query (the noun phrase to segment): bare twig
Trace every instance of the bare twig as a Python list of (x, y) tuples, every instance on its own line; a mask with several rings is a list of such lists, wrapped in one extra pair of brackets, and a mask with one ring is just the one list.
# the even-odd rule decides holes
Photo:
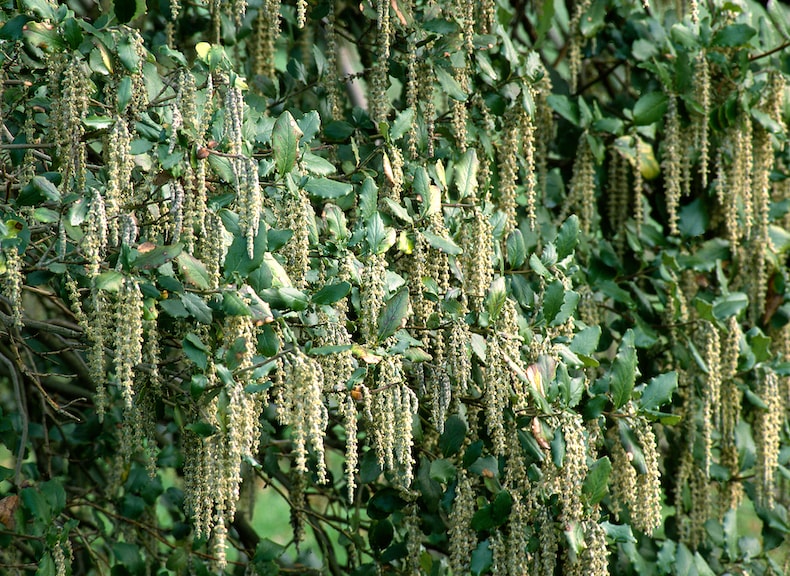
[[(83, 331), (64, 327), (52, 323), (39, 321), (28, 318), (23, 318), (22, 320), (24, 327), (34, 330), (38, 330), (55, 334), (65, 337), (79, 339), (83, 337)], [(12, 317), (0, 311), (0, 322), (6, 326), (12, 326), (14, 322)]]

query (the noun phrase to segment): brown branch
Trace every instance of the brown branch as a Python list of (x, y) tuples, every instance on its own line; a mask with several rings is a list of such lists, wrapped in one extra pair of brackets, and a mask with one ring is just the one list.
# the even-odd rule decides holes
[[(78, 330), (64, 327), (53, 323), (39, 321), (24, 317), (21, 321), (25, 327), (32, 330), (38, 330), (58, 335), (69, 338), (81, 339), (83, 335), (82, 329)], [(10, 316), (0, 311), (0, 322), (8, 327), (13, 326), (15, 320)]]
[(790, 46), (790, 41), (787, 41), (777, 47), (766, 52), (749, 57), (750, 62), (767, 57), (775, 53), (782, 51)]
[(0, 144), (0, 149), (12, 150), (35, 149), (45, 149), (54, 148), (54, 144), (48, 143), (41, 143), (37, 144), (33, 143), (14, 143), (10, 144)]

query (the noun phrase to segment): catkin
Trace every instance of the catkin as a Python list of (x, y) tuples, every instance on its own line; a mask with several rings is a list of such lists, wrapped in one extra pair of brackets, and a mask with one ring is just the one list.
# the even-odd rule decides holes
[(711, 88), (710, 69), (705, 51), (703, 49), (697, 56), (695, 60), (694, 89), (694, 95), (701, 108), (701, 112), (693, 116), (693, 130), (695, 146), (699, 153), (699, 170), (702, 188), (706, 189), (708, 184), (709, 164), (709, 118), (711, 107)]
[(780, 394), (779, 377), (772, 371), (765, 374), (759, 382), (759, 394), (767, 407), (759, 411), (756, 419), (754, 436), (757, 441), (757, 500), (763, 506), (770, 509), (775, 505), (775, 494), (774, 477), (777, 466), (781, 442), (780, 434), (784, 421), (785, 401)]
[(473, 486), (467, 474), (461, 469), (455, 488), (455, 499), (449, 515), (449, 564), (454, 574), (465, 574), (469, 572), (469, 564), (471, 552), (477, 545), (477, 534), (471, 527), (471, 522), (475, 509), (475, 494)]
[(585, 134), (583, 134), (579, 142), (576, 155), (576, 159), (573, 166), (573, 174), (569, 186), (570, 191), (562, 210), (559, 221), (564, 221), (571, 210), (578, 208), (579, 212), (580, 227), (587, 234), (594, 228), (596, 212), (596, 185), (595, 160)]
[(665, 130), (664, 148), (661, 168), (664, 175), (664, 187), (668, 221), (669, 233), (673, 235), (679, 235), (678, 223), (679, 219), (679, 204), (682, 191), (682, 158), (680, 121), (676, 95), (670, 95), (664, 130)]
[(5, 271), (2, 275), (2, 293), (9, 301), (11, 306), (13, 326), (20, 331), (23, 327), (22, 289), (24, 282), (23, 261), (17, 246), (7, 248), (3, 248), (2, 253), (5, 259)]

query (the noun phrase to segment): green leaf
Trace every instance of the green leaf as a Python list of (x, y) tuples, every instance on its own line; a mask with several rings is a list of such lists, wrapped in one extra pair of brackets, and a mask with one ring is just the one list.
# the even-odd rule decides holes
[(28, 21), (23, 30), (23, 35), (26, 42), (44, 51), (50, 52), (54, 50), (59, 50), (64, 47), (64, 43), (62, 39), (58, 28), (44, 22)]
[(320, 305), (326, 305), (333, 304), (338, 301), (347, 296), (351, 289), (350, 283), (343, 281), (341, 282), (325, 286), (313, 295), (312, 300), (313, 304)]
[(275, 164), (278, 174), (283, 175), (291, 171), (295, 163), (298, 152), (299, 139), (303, 136), (303, 133), (290, 113), (286, 110), (279, 117), (275, 123), (272, 134), (272, 153), (274, 157)]
[(768, 114), (756, 108), (752, 108), (750, 111), (751, 116), (767, 131), (779, 138), (784, 138), (783, 126)]
[(186, 310), (199, 322), (205, 324), (210, 324), (212, 320), (212, 311), (203, 299), (198, 295), (190, 292), (181, 293), (181, 300)]
[(538, 43), (542, 42), (551, 27), (555, 12), (554, 4), (554, 0), (544, 0), (538, 15), (538, 23), (536, 29)]
[(363, 182), (359, 192), (358, 207), (358, 214), (361, 219), (368, 220), (376, 214), (378, 205), (378, 189), (374, 180), (368, 175)]
[(550, 445), (551, 454), (553, 463), (557, 468), (561, 468), (563, 465), (566, 452), (566, 443), (563, 431), (561, 427), (557, 427), (554, 432)]
[(631, 52), (634, 58), (639, 61), (648, 61), (659, 54), (658, 49), (655, 42), (642, 38), (640, 38), (633, 42), (631, 49)]
[(256, 237), (253, 242), (253, 254), (251, 259), (247, 249), (247, 241), (245, 237), (239, 233), (233, 237), (233, 241), (228, 249), (224, 262), (223, 269), (225, 278), (229, 280), (233, 278), (234, 274), (238, 274), (241, 278), (245, 278), (252, 272), (260, 267), (262, 263), (267, 250), (268, 238), (267, 228), (261, 220)]
[(728, 25), (716, 32), (711, 42), (712, 46), (727, 47), (735, 47), (744, 45), (756, 35), (757, 31), (749, 25), (742, 23), (736, 23)]
[(199, 367), (204, 370), (206, 370), (209, 350), (197, 335), (193, 333), (188, 333), (182, 341), (182, 348), (187, 358), (193, 362)]
[(600, 326), (596, 325), (585, 328), (576, 334), (570, 344), (570, 350), (575, 353), (586, 356), (590, 356), (594, 353), (598, 346), (602, 330)]
[(469, 467), (469, 471), (480, 476), (498, 478), (499, 476), (499, 467), (497, 458), (491, 455), (478, 458)]
[(443, 456), (448, 457), (457, 454), (463, 445), (467, 431), (467, 426), (465, 421), (457, 415), (451, 415), (444, 424), (444, 430), (441, 435), (438, 442), (439, 446), (442, 451)]
[(116, 17), (121, 24), (126, 24), (146, 13), (146, 0), (113, 0), (114, 12)]
[(544, 278), (548, 279), (553, 277), (552, 273), (551, 273), (541, 261), (537, 254), (533, 253), (530, 257), (529, 263), (531, 268), (535, 273)]
[(527, 254), (526, 244), (522, 233), (520, 229), (514, 229), (508, 236), (506, 243), (507, 259), (512, 269), (520, 268), (526, 260)]
[(60, 194), (56, 186), (49, 180), (43, 176), (34, 176), (28, 183), (19, 193), (15, 202), (17, 206), (33, 206), (45, 202), (58, 202), (60, 199)]
[(559, 313), (564, 302), (565, 294), (565, 288), (559, 280), (556, 280), (547, 287), (543, 297), (543, 314), (547, 323), (552, 324), (555, 318)]
[(188, 312), (179, 298), (179, 299), (166, 299), (159, 302), (159, 307), (169, 315), (174, 318), (187, 318), (191, 315)]
[(231, 184), (235, 182), (235, 173), (229, 158), (213, 154), (208, 155), (208, 163), (214, 173), (225, 182)]
[[(133, 268), (144, 270), (147, 269), (157, 268), (179, 256), (183, 249), (183, 244), (179, 243), (172, 245), (167, 245), (155, 247), (146, 251), (141, 251), (142, 247), (138, 247), (138, 254), (132, 263)], [(149, 243), (147, 246), (151, 246)]]
[(749, 302), (748, 297), (745, 293), (737, 292), (734, 292), (717, 297), (713, 302), (712, 314), (718, 320), (723, 322), (727, 320), (731, 317), (736, 316), (748, 307)]
[(167, 59), (174, 61), (174, 64), (182, 66), (186, 68), (188, 66), (187, 61), (183, 53), (177, 50), (175, 50), (164, 44), (158, 47), (157, 52), (158, 55), (166, 60), (164, 65), (169, 65)]
[(0, 465), (0, 482), (2, 482), (14, 476), (15, 471), (11, 468), (7, 468), (3, 466)]
[(324, 129), (324, 133), (327, 139), (334, 141), (345, 141), (353, 134), (355, 130), (354, 126), (347, 122), (343, 121), (334, 121), (327, 124)]
[(443, 459), (438, 459), (431, 462), (430, 471), (430, 478), (438, 482), (446, 484), (450, 483), (451, 481), (455, 479), (457, 471), (455, 466), (447, 460)]
[(572, 254), (576, 247), (576, 245), (579, 241), (579, 218), (576, 214), (572, 214), (563, 222), (554, 244), (557, 249), (557, 260), (563, 260)]
[(436, 75), (436, 77), (444, 92), (451, 98), (457, 101), (465, 102), (468, 96), (458, 81), (448, 72), (440, 66), (435, 66), (433, 69)]
[(119, 59), (127, 71), (134, 73), (138, 71), (138, 67), (140, 62), (140, 55), (138, 54), (136, 45), (133, 40), (131, 34), (127, 34), (117, 43), (117, 54)]
[(321, 126), (321, 121), (319, 113), (315, 110), (311, 110), (303, 115), (297, 122), (298, 127), (302, 131), (301, 142), (304, 143), (308, 143), (313, 140), (320, 130)]
[(501, 525), (506, 521), (512, 510), (513, 504), (513, 500), (512, 496), (508, 490), (503, 490), (498, 492), (492, 504), (491, 510), (493, 519), (497, 525)]
[(228, 290), (223, 292), (222, 310), (226, 315), (233, 316), (248, 316), (252, 315), (250, 308), (247, 304), (235, 290)]
[(471, 333), (470, 345), (471, 349), (475, 356), (482, 362), (486, 362), (486, 357), (487, 343), (484, 336), (476, 333)]
[(273, 561), (279, 559), (287, 549), (283, 546), (267, 538), (261, 540), (258, 544), (253, 558), (253, 562), (262, 562)]
[(633, 111), (634, 123), (638, 126), (643, 126), (652, 124), (663, 118), (667, 110), (669, 101), (668, 96), (662, 92), (651, 92), (642, 95), (636, 103)]
[(408, 224), (412, 224), (413, 220), (406, 209), (391, 198), (383, 198), (383, 202), (390, 212), (393, 215), (404, 222)]
[(577, 102), (569, 98), (568, 96), (552, 94), (547, 97), (546, 101), (552, 109), (575, 126), (580, 126), (579, 110)]
[(672, 396), (678, 385), (678, 374), (675, 372), (669, 372), (657, 376), (653, 378), (646, 384), (639, 400), (639, 405), (641, 409), (647, 412), (652, 413), (658, 412), (663, 405), (671, 401)]
[(114, 270), (110, 270), (101, 273), (94, 280), (94, 284), (98, 289), (110, 292), (117, 292), (120, 288), (124, 280), (124, 276), (121, 272)]
[(493, 281), (489, 288), (486, 301), (487, 310), (492, 321), (496, 321), (500, 314), (503, 308), (507, 298), (507, 292), (505, 278), (501, 276), (493, 280)]
[[(618, 543), (635, 543), (636, 539), (633, 535), (630, 525), (626, 524), (624, 525), (616, 525), (606, 521), (601, 523), (601, 525), (604, 529), (608, 538)], [(687, 572), (679, 572), (679, 574), (687, 574)]]
[(23, 35), (23, 31), (27, 23), (35, 19), (31, 16), (26, 14), (17, 14), (8, 20), (0, 29), (0, 39), (5, 40), (20, 40)]
[(293, 287), (278, 287), (262, 290), (257, 294), (274, 309), (300, 311), (306, 309), (309, 303), (309, 299), (306, 294)]
[(422, 235), (430, 246), (445, 253), (453, 255), (459, 255), (462, 253), (462, 249), (454, 242), (450, 239), (438, 235), (426, 230), (421, 232)]
[(771, 338), (763, 333), (759, 328), (755, 326), (750, 329), (745, 335), (750, 349), (754, 356), (756, 362), (763, 362), (767, 360), (771, 357), (771, 353), (770, 348)]
[(679, 229), (682, 235), (686, 237), (691, 237), (702, 236), (706, 231), (709, 221), (709, 217), (705, 203), (704, 203), (701, 198), (697, 198), (681, 208), (680, 213)]
[(404, 507), (408, 503), (401, 498), (397, 490), (391, 487), (387, 487), (380, 490), (368, 501), (367, 510), (368, 515), (372, 518), (378, 520), (386, 518), (396, 511)]
[(309, 354), (313, 356), (328, 356), (334, 354), (340, 353), (352, 349), (353, 344), (348, 344), (346, 345), (336, 345), (313, 347), (309, 349)]
[(51, 521), (51, 509), (49, 504), (46, 499), (40, 491), (34, 488), (23, 488), (20, 493), (20, 497), (24, 507), (35, 520), (45, 523)]
[(615, 358), (612, 365), (610, 375), (610, 391), (615, 409), (619, 408), (626, 404), (630, 399), (633, 391), (637, 373), (637, 354), (634, 345), (634, 333), (630, 328), (624, 335)]
[(584, 481), (582, 491), (587, 497), (590, 505), (598, 504), (606, 495), (608, 491), (608, 480), (612, 469), (612, 465), (608, 457), (599, 458), (590, 468)]
[(310, 152), (305, 152), (302, 156), (302, 164), (307, 171), (318, 176), (328, 176), (336, 172), (335, 166), (330, 162), (324, 158)]
[(408, 289), (404, 287), (394, 294), (387, 303), (385, 307), (380, 313), (378, 321), (378, 341), (381, 342), (396, 332), (401, 326), (408, 313), (409, 303), (409, 296)]
[(65, 507), (67, 499), (65, 490), (61, 482), (57, 480), (49, 480), (40, 484), (39, 488), (49, 505), (53, 515), (57, 515), (61, 513)]
[(551, 322), (551, 325), (556, 326), (563, 324), (569, 319), (575, 310), (580, 298), (580, 294), (571, 290), (564, 291), (562, 304), (558, 312)]
[(454, 180), (460, 199), (474, 196), (476, 190), (478, 185), (477, 174), (479, 166), (479, 160), (475, 149), (470, 146), (454, 167)]
[(487, 573), (493, 564), (493, 552), (487, 539), (478, 544), (474, 551), (472, 551), (470, 563), (470, 570), (473, 576), (480, 576)]
[(389, 136), (392, 142), (393, 141), (397, 140), (405, 134), (411, 127), (415, 112), (413, 108), (408, 108), (398, 113), (391, 126)]
[(345, 196), (353, 191), (353, 187), (350, 183), (341, 182), (323, 177), (319, 178), (309, 178), (304, 188), (308, 193), (316, 197), (324, 199), (336, 199)]
[(584, 532), (580, 523), (576, 521), (572, 521), (569, 523), (565, 523), (563, 527), (563, 531), (569, 552), (569, 555), (577, 557), (585, 547)]
[(368, 537), (372, 550), (382, 550), (388, 547), (392, 542), (394, 535), (394, 529), (392, 524), (388, 519), (384, 519), (372, 524)]
[(699, 271), (710, 271), (715, 268), (717, 259), (724, 261), (730, 259), (730, 249), (728, 241), (723, 238), (714, 238), (703, 243), (701, 247), (692, 255), (680, 255), (677, 260), (682, 267), (689, 267)]
[(216, 428), (210, 424), (202, 421), (187, 424), (184, 428), (191, 431), (200, 437), (203, 438), (209, 437), (213, 435), (217, 432)]
[(208, 290), (211, 283), (209, 275), (204, 264), (193, 256), (185, 252), (181, 252), (176, 258), (179, 269), (187, 282), (199, 289)]
[(396, 234), (394, 229), (386, 227), (379, 213), (375, 212), (372, 216), (367, 224), (366, 237), (367, 243), (370, 249), (373, 254), (384, 254), (395, 242), (396, 238)]
[(607, 12), (608, 4), (608, 0), (595, 0), (585, 11), (579, 23), (579, 30), (585, 38), (592, 38), (602, 30), (605, 24), (605, 19)]

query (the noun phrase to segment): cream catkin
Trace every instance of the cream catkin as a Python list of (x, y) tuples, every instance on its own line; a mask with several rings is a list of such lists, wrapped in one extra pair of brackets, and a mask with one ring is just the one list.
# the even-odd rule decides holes
[(781, 445), (780, 435), (784, 419), (786, 400), (781, 397), (780, 392), (779, 378), (774, 372), (769, 371), (760, 378), (758, 390), (761, 398), (767, 406), (758, 412), (755, 424), (755, 438), (757, 442), (757, 500), (763, 506), (770, 509), (774, 507), (775, 501), (775, 473), (778, 463), (779, 452)]
[(669, 233), (673, 235), (679, 235), (678, 225), (679, 219), (679, 204), (682, 191), (682, 161), (684, 152), (682, 148), (680, 120), (678, 111), (677, 96), (669, 95), (668, 109), (665, 118), (665, 124), (664, 128), (665, 134), (663, 156), (661, 163), (661, 169), (664, 175), (664, 188), (668, 218)]

